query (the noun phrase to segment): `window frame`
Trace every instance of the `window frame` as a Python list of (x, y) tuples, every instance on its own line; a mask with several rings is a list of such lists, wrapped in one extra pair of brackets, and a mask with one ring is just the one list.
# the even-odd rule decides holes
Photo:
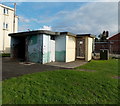
[(5, 23), (3, 23), (3, 28), (4, 30), (8, 30), (8, 25), (9, 27), (8, 23), (3, 22)]
[(8, 8), (3, 8), (3, 14), (8, 15), (9, 11), (8, 13)]

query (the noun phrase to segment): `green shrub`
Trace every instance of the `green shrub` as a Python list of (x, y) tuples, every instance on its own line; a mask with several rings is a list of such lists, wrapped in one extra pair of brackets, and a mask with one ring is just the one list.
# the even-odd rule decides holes
[(0, 58), (1, 56), (4, 57), (10, 57), (10, 53), (2, 53), (1, 55), (0, 53)]

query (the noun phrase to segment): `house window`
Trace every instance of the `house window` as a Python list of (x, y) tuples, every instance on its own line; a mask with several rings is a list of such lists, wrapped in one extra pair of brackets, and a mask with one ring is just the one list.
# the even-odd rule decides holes
[(4, 14), (8, 14), (8, 9), (6, 8), (4, 8), (3, 11)]
[(8, 29), (8, 23), (3, 23), (3, 29)]

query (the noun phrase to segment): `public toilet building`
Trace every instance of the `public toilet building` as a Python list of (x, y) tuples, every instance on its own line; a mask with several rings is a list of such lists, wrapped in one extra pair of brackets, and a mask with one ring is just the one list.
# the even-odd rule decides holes
[(93, 46), (94, 40), (94, 36), (93, 36), (89, 34), (81, 34), (79, 35), (73, 34), (69, 32), (55, 32), (43, 30), (35, 30), (37, 31), (33, 31), (14, 33), (8, 35), (11, 36), (11, 58), (17, 59), (21, 59), (25, 61), (32, 62), (40, 63), (43, 64), (51, 62), (69, 62), (74, 61), (78, 58), (86, 59), (84, 60), (86, 61), (90, 61), (92, 58)]

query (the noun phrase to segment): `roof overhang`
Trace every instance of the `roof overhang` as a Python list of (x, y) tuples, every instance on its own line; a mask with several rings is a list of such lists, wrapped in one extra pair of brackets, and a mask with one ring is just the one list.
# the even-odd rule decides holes
[(77, 35), (70, 32), (60, 32), (60, 35), (65, 35), (77, 37), (75, 36)]
[(14, 33), (10, 33), (9, 36), (14, 37), (24, 37), (28, 36), (35, 35), (43, 34), (56, 36), (57, 35), (65, 35), (77, 37), (77, 38), (82, 37), (89, 36), (87, 37), (95, 38), (95, 36), (91, 34), (77, 34), (77, 35), (70, 32), (56, 32), (45, 30), (36, 30), (34, 31), (30, 31), (22, 32)]
[(31, 31), (23, 32), (13, 33), (9, 34), (9, 36), (16, 37), (28, 36), (41, 34), (54, 35), (59, 35), (61, 33), (57, 32), (54, 32), (46, 30), (37, 30), (35, 31)]
[(95, 38), (95, 35), (89, 34), (77, 34), (78, 39), (79, 37), (83, 37), (87, 36), (88, 37)]

